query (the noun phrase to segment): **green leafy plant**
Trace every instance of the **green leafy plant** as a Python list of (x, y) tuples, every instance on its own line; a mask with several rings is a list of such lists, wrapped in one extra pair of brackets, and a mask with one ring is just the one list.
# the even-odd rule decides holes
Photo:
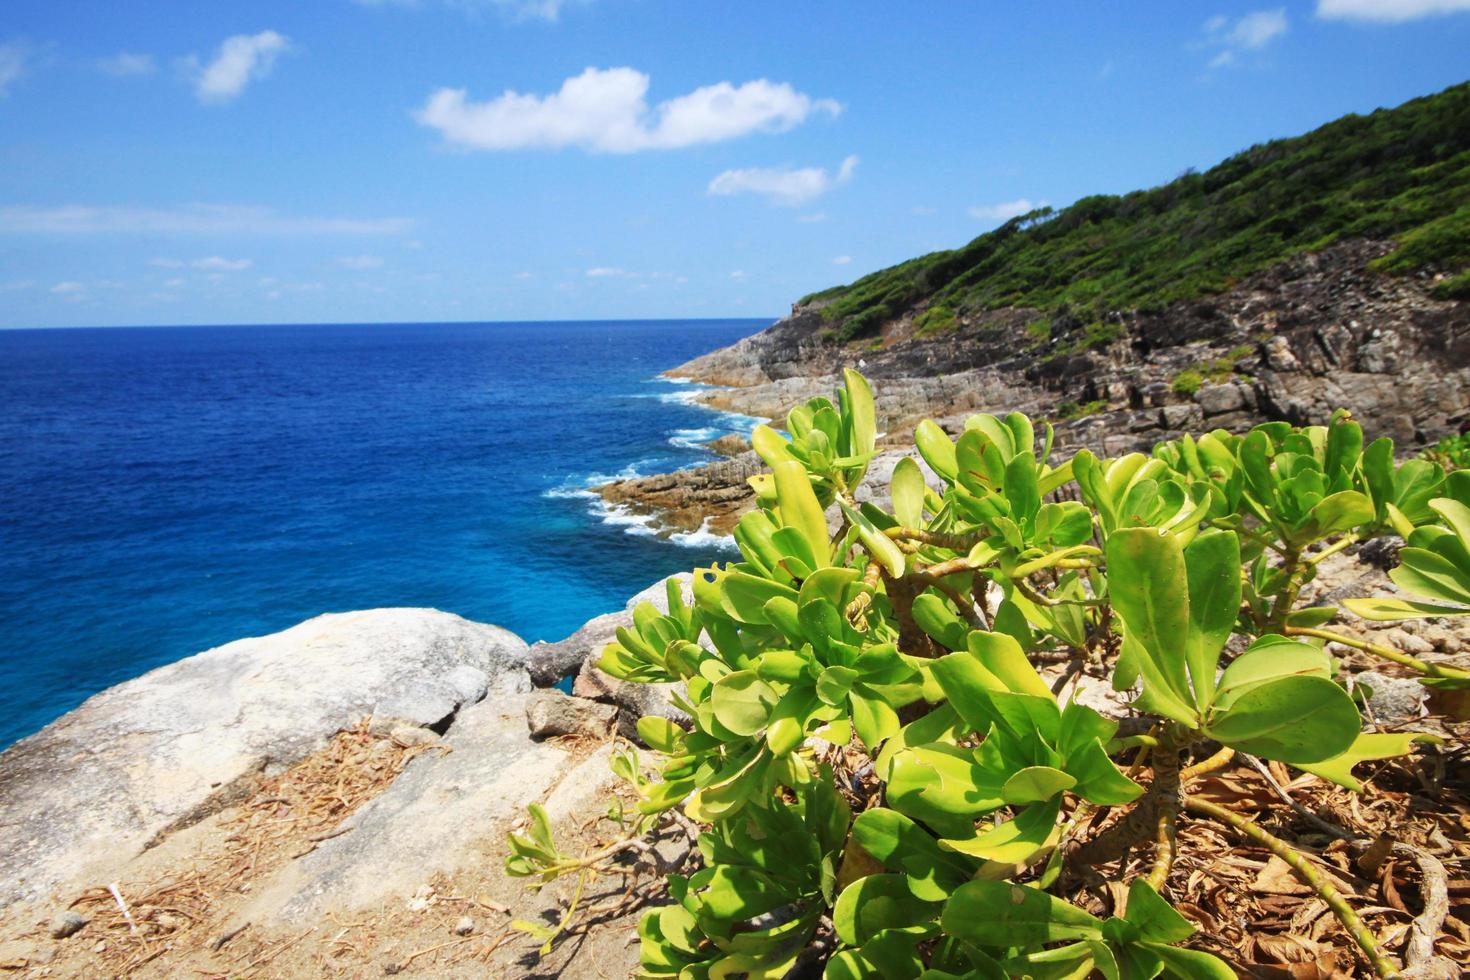
[(1188, 368), (1175, 376), (1170, 385), (1172, 391), (1176, 394), (1191, 396), (1198, 392), (1204, 383), (1204, 377), (1197, 371)]
[[(1357, 764), (1409, 753), (1425, 735), (1367, 732), (1325, 643), (1354, 639), (1321, 629), (1340, 612), (1334, 607), (1298, 608), (1300, 594), (1326, 556), (1382, 533), (1406, 532), (1411, 540), (1393, 580), (1417, 599), (1350, 602), (1361, 615), (1470, 615), (1470, 479), (1417, 459), (1397, 465), (1386, 439), (1364, 448), (1360, 426), (1341, 414), (1327, 426), (1260, 425), (1244, 435), (1215, 431), (1110, 460), (1083, 451), (1064, 463), (1051, 462), (1052, 432), (1020, 414), (971, 416), (956, 439), (929, 420), (915, 429), (917, 455), (894, 466), (886, 509), (857, 497), (875, 451), (876, 421), (868, 383), (849, 370), (836, 402), (814, 398), (787, 417), (787, 436), (760, 426), (751, 440), (773, 472), (752, 479), (759, 506), (735, 530), (740, 560), (695, 571), (690, 603), (671, 582), (667, 614), (646, 605), (601, 656), (600, 668), (624, 681), (683, 684), (675, 700), (691, 724), (644, 717), (638, 734), (661, 758), (657, 780), (634, 775), (641, 821), (678, 809), (698, 825), (702, 870), (668, 880), (672, 904), (650, 910), (640, 928), (642, 970), (649, 977), (782, 977), (803, 956), (835, 980), (1039, 977), (1230, 977), (1230, 967), (1193, 943), (1193, 926), (1167, 902), (1177, 822), (1187, 813), (1265, 843), (1315, 888), (1382, 977), (1397, 971), (1368, 928), (1294, 850), (1243, 816), (1189, 791), (1190, 773), (1248, 759), (1274, 760), (1361, 792)], [(1120, 735), (1118, 721), (1070, 698), (1036, 666), (1049, 660), (1107, 675), (1150, 726), (1146, 734)], [(1152, 843), (1156, 860), (1104, 917), (1079, 905), (1081, 879)], [(516, 872), (549, 877), (586, 870), (536, 834), (511, 840)], [(1383, 650), (1433, 683), (1457, 683), (1458, 672)], [(1089, 816), (1102, 807), (1121, 815), (1098, 831)]]

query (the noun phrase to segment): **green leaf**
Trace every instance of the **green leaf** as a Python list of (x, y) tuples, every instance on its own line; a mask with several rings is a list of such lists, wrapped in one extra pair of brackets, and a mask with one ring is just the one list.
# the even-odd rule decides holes
[(1214, 696), (1216, 671), (1220, 653), (1234, 628), (1241, 604), (1241, 558), (1238, 538), (1231, 531), (1210, 530), (1200, 533), (1184, 552), (1187, 571), (1189, 628), (1185, 646), (1185, 657), (1194, 693), (1194, 704), (1201, 713), (1207, 711)]
[(860, 695), (855, 691), (850, 700), (852, 724), (858, 736), (872, 755), (880, 749), (883, 742), (897, 733), (900, 727), (898, 716), (893, 707), (880, 697)]
[(1349, 748), (1357, 736), (1361, 721), (1357, 708), (1345, 691), (1326, 677), (1297, 675), (1273, 679), (1249, 688), (1233, 699), (1228, 710), (1212, 719), (1205, 733), (1226, 745), (1262, 757), (1290, 763), (1318, 762), (1340, 754)]
[(958, 467), (955, 445), (943, 429), (931, 420), (925, 419), (915, 428), (915, 444), (921, 455), (932, 471), (947, 482), (954, 483), (958, 472)]
[(945, 905), (941, 921), (945, 933), (982, 946), (1005, 948), (1038, 946), (1045, 943), (1099, 937), (1102, 922), (1087, 912), (1038, 889), (999, 881), (975, 880), (958, 888)]
[(767, 465), (773, 467), (782, 462), (794, 459), (788, 441), (768, 425), (760, 424), (753, 429), (751, 435), (752, 447)]
[(1223, 961), (1209, 953), (1154, 943), (1141, 943), (1143, 947), (1163, 961), (1165, 975), (1183, 980), (1237, 980), (1237, 973)]
[(911, 610), (914, 620), (924, 632), (950, 650), (960, 650), (966, 647), (969, 626), (961, 620), (944, 598), (932, 591), (926, 591), (913, 600)]
[(908, 817), (889, 808), (875, 808), (863, 812), (852, 824), (853, 839), (885, 869), (907, 875), (909, 889), (915, 897), (927, 901), (941, 901), (973, 875), (976, 865), (962, 857), (942, 849), (935, 838)]
[(686, 735), (683, 729), (669, 720), (652, 715), (648, 715), (639, 719), (636, 726), (638, 734), (644, 743), (656, 751), (671, 755), (678, 751)]
[(869, 454), (874, 450), (877, 431), (873, 393), (868, 381), (858, 372), (848, 368), (843, 371), (847, 397), (845, 406), (851, 418), (853, 441), (850, 451), (853, 455)]
[(844, 503), (839, 505), (851, 524), (857, 531), (860, 539), (871, 557), (882, 565), (891, 576), (898, 577), (903, 576), (905, 565), (905, 556), (896, 543), (881, 531), (865, 516)]
[(893, 513), (901, 525), (913, 528), (923, 528), (922, 511), (926, 488), (925, 481), (919, 466), (911, 457), (902, 457), (895, 466), (891, 483), (891, 494)]
[(1470, 604), (1470, 574), (1437, 552), (1415, 547), (1405, 547), (1400, 550), (1400, 566), (1390, 571), (1389, 578), (1403, 590), (1419, 597), (1462, 604)]
[(1268, 681), (1290, 676), (1310, 676), (1331, 678), (1330, 660), (1324, 650), (1274, 634), (1269, 634), (1258, 639), (1226, 668), (1220, 678), (1217, 706), (1221, 711), (1227, 710), (1233, 701), (1246, 691)]
[(1116, 531), (1107, 541), (1109, 597), (1142, 656), (1153, 662), (1154, 671), (1145, 671), (1146, 681), (1165, 684), (1173, 698), (1188, 705), (1193, 702), (1183, 651), (1184, 639), (1189, 635), (1188, 580), (1183, 551), (1176, 537), (1150, 528), (1132, 528)]
[(1016, 805), (1046, 801), (1075, 786), (1077, 781), (1074, 777), (1060, 770), (1047, 766), (1031, 766), (1018, 771), (1007, 780), (1002, 789), (1002, 796), (1006, 803)]
[(798, 594), (795, 590), (779, 582), (731, 569), (719, 578), (719, 591), (722, 601), (722, 608), (727, 615), (741, 623), (764, 625), (768, 622), (764, 612), (765, 604), (775, 596), (795, 600)]
[(1125, 920), (1137, 927), (1140, 940), (1164, 943), (1182, 942), (1195, 932), (1193, 925), (1158, 894), (1144, 877), (1135, 877), (1130, 884)]
[(775, 691), (761, 680), (753, 670), (731, 672), (714, 684), (711, 693), (711, 706), (718, 721), (732, 732), (741, 735), (754, 735), (765, 726), (777, 699)]
[(1005, 864), (1021, 864), (1029, 861), (1052, 840), (1057, 831), (1056, 819), (1061, 803), (1060, 797), (1028, 807), (1015, 818), (969, 839), (945, 839), (940, 841), (940, 846), (973, 857)]
[(1064, 770), (1076, 779), (1075, 794), (1095, 804), (1115, 806), (1132, 802), (1142, 794), (1143, 788), (1129, 778), (1112, 762), (1100, 740), (1094, 737), (1079, 749), (1070, 754), (1064, 765)]
[(859, 677), (858, 671), (852, 668), (836, 665), (823, 669), (816, 682), (816, 695), (828, 705), (839, 706), (845, 703), (853, 685)]
[(1431, 603), (1387, 598), (1348, 598), (1343, 600), (1345, 607), (1359, 617), (1372, 621), (1392, 621), (1417, 618), (1470, 615), (1470, 608), (1458, 606), (1444, 606)]
[(1364, 784), (1352, 775), (1352, 770), (1359, 762), (1395, 757), (1407, 754), (1415, 743), (1437, 744), (1441, 741), (1433, 735), (1409, 732), (1393, 733), (1360, 733), (1349, 748), (1339, 755), (1314, 763), (1297, 763), (1298, 768), (1360, 793), (1365, 789)]
[(797, 528), (806, 540), (817, 562), (816, 568), (830, 565), (830, 543), (825, 515), (813, 489), (805, 466), (794, 460), (781, 461), (772, 466), (782, 526)]
[(987, 671), (1004, 684), (1007, 690), (1015, 693), (1032, 695), (1043, 698), (1054, 699), (1050, 689), (1030, 662), (1014, 637), (1005, 633), (989, 632), (977, 630), (968, 634), (967, 645), (969, 651)]
[(1019, 523), (1029, 527), (1040, 508), (1041, 498), (1037, 481), (1036, 463), (1028, 453), (1017, 453), (1007, 465), (1005, 472), (1005, 494), (1010, 504), (1012, 517)]
[(936, 743), (899, 752), (892, 759), (886, 797), (895, 809), (930, 824), (947, 817), (969, 817), (994, 811), (1005, 804), (1001, 794), (1005, 774), (990, 771), (978, 765), (973, 751), (942, 743)]
[(940, 903), (923, 901), (915, 897), (909, 889), (905, 876), (900, 874), (877, 874), (860, 878), (843, 890), (834, 907), (832, 917), (834, 927), (841, 940), (850, 945), (861, 945), (885, 930), (916, 925), (930, 921), (941, 911)]
[(1371, 523), (1374, 519), (1374, 507), (1368, 497), (1358, 491), (1342, 491), (1325, 497), (1313, 506), (1308, 515), (1307, 527), (1312, 531), (1312, 540), (1319, 540), (1333, 534), (1345, 532), (1361, 525)]

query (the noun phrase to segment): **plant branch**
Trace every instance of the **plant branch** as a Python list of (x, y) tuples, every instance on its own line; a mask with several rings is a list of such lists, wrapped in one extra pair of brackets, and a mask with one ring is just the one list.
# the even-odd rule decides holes
[(1375, 937), (1335, 887), (1312, 866), (1302, 853), (1246, 817), (1199, 797), (1185, 796), (1183, 801), (1186, 809), (1225, 824), (1264, 847), (1290, 867), (1333, 912), (1366, 956), (1377, 976), (1386, 980), (1400, 977), (1399, 970), (1379, 948)]

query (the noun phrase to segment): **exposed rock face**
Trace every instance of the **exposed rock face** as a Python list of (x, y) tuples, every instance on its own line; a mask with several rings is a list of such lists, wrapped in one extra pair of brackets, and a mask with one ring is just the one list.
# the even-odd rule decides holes
[(666, 526), (686, 531), (705, 530), (723, 534), (729, 534), (741, 514), (751, 506), (754, 494), (746, 480), (764, 470), (764, 465), (754, 451), (747, 451), (736, 457), (689, 470), (613, 482), (595, 489), (609, 503), (627, 508), (636, 513), (656, 513)]
[(430, 609), (385, 609), (321, 616), (274, 635), (240, 640), (190, 657), (103, 692), (0, 756), (0, 867), (7, 869), (0, 884), (0, 907), (40, 896), (60, 882), (104, 871), (250, 791), (261, 775), (297, 761), (366, 714), (386, 725), (439, 726), (488, 694), (529, 690), (524, 641), (505, 630)]
[[(1346, 408), (1364, 423), (1368, 437), (1392, 436), (1402, 449), (1431, 441), (1470, 418), (1470, 302), (1433, 300), (1427, 279), (1373, 274), (1366, 264), (1394, 248), (1391, 242), (1355, 240), (1278, 264), (1215, 296), (1175, 303), (1161, 312), (1120, 311), (1092, 324), (1064, 311), (1050, 316), (1023, 308), (961, 313), (954, 331), (920, 338), (913, 334), (922, 303), (885, 325), (879, 338), (837, 342), (819, 303), (793, 308), (792, 314), (767, 330), (675, 368), (669, 375), (727, 387), (701, 396), (710, 407), (781, 420), (793, 405), (835, 390), (840, 369), (853, 366), (873, 379), (879, 423), (889, 445), (907, 446), (914, 425), (927, 416), (956, 435), (969, 413), (1018, 411), (1057, 422), (1056, 443), (1060, 457), (1085, 446), (1108, 456), (1143, 449), (1187, 431), (1221, 427), (1240, 431), (1266, 419), (1309, 425), (1326, 422), (1336, 408)], [(675, 474), (614, 483), (600, 489), (605, 498), (690, 530), (709, 514), (711, 529), (728, 529), (754, 501), (744, 480), (762, 467), (749, 456)]]
[(615, 705), (601, 703), (581, 697), (569, 696), (557, 690), (544, 690), (532, 693), (526, 705), (527, 728), (532, 736), (539, 739), (568, 735), (584, 735), (605, 738), (613, 733), (619, 711)]
[(567, 814), (581, 801), (599, 798), (612, 781), (606, 748), (573, 769), (568, 751), (527, 739), (525, 715), (530, 695), (509, 695), (488, 699), (461, 712), (444, 741), (448, 751), (420, 758), (381, 794), (353, 814), (345, 823), (352, 831), (330, 839), (296, 863), (240, 915), (244, 919), (299, 925), (327, 912), (365, 909), (411, 894), (436, 872), (449, 872), (470, 862), (504, 859), (502, 854), (486, 856), (475, 845), (494, 822), (519, 816), (527, 805), (555, 791), (546, 808), (555, 817)]

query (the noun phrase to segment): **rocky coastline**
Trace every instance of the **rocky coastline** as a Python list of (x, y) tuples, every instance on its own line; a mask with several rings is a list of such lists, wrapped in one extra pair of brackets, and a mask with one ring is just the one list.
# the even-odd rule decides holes
[[(855, 367), (873, 380), (883, 446), (894, 453), (909, 450), (912, 428), (929, 417), (955, 436), (970, 413), (1019, 411), (1054, 423), (1059, 459), (1085, 447), (1105, 456), (1143, 450), (1185, 432), (1224, 428), (1238, 431), (1268, 419), (1315, 425), (1343, 407), (1367, 425), (1369, 437), (1390, 436), (1408, 452), (1468, 423), (1470, 409), (1470, 301), (1434, 299), (1431, 276), (1393, 276), (1369, 270), (1369, 263), (1395, 248), (1392, 242), (1358, 239), (1304, 254), (1260, 272), (1218, 294), (1172, 304), (1163, 310), (1118, 312), (1099, 322), (1086, 322), (1074, 315), (1013, 308), (961, 315), (949, 330), (921, 336), (922, 302), (885, 324), (878, 339), (855, 344), (834, 341), (820, 302), (799, 306), (767, 330), (672, 369), (667, 376), (712, 386), (696, 399), (711, 409), (782, 420), (792, 406), (833, 391), (841, 368)], [(745, 480), (760, 469), (756, 456), (749, 453), (680, 472), (612, 482), (594, 489), (603, 499), (635, 513), (654, 516), (666, 529), (693, 531), (711, 514), (710, 530), (727, 531), (754, 502)]]

